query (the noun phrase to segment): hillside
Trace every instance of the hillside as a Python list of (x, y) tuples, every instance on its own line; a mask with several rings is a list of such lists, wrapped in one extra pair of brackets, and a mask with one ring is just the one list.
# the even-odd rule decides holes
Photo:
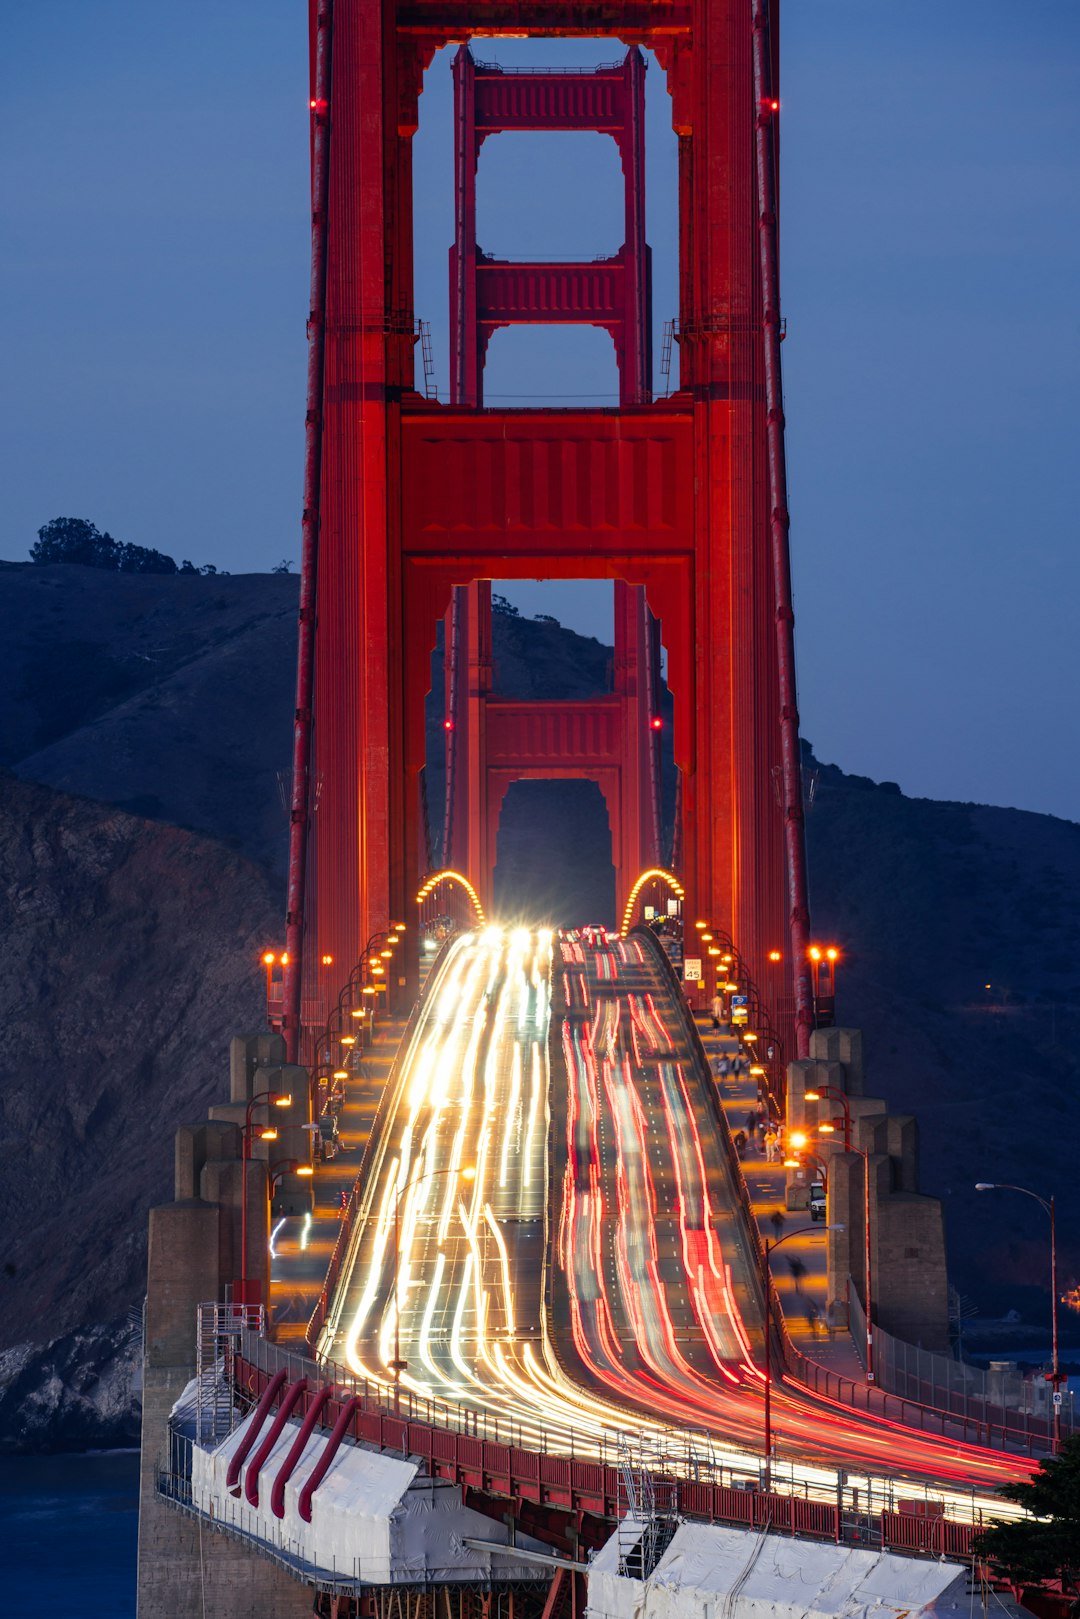
[[(0, 1361), (0, 1448), (15, 1422), (29, 1420), (10, 1409), (35, 1388), (53, 1425), (60, 1394), (41, 1373), (40, 1352), (59, 1338), (50, 1358), (98, 1403), (125, 1340), (124, 1317), (143, 1299), (147, 1208), (172, 1194), (172, 1130), (222, 1096), (228, 1040), (234, 1032), (262, 1025), (258, 950), (277, 924), (279, 911), (263, 873), (218, 843), (0, 774), (0, 886), (5, 922), (0, 981), (5, 1036), (0, 1051), (0, 1220), (5, 1242), (0, 1281), (0, 1351), (31, 1346)], [(65, 1435), (101, 1441), (92, 1413), (73, 1397), (59, 1414)], [(70, 1334), (107, 1327), (100, 1340), (70, 1341)]]
[(284, 872), (286, 819), (278, 779), (290, 768), (298, 581), (283, 575), (199, 576), (119, 574), (73, 565), (2, 564), (0, 568), (0, 680), (9, 699), (0, 733), (0, 763), (33, 781), (100, 800), (141, 816), (211, 835), (279, 875)]
[[(222, 1094), (228, 1036), (262, 1021), (256, 953), (279, 930), (285, 833), (278, 778), (289, 762), (296, 582), (286, 577), (197, 578), (103, 574), (82, 568), (4, 565), (0, 571), (0, 666), (10, 698), (1, 734), (0, 869), (7, 933), (0, 978), (6, 1037), (0, 1059), (0, 1208), (6, 1233), (0, 1323), (0, 1446), (22, 1424), (28, 1391), (39, 1404), (34, 1443), (99, 1439), (124, 1433), (124, 1313), (141, 1300), (146, 1208), (170, 1186), (173, 1128)], [(953, 1278), (986, 1316), (1014, 1308), (1039, 1325), (1046, 1319), (1044, 1222), (1037, 1209), (1005, 1194), (975, 1196), (975, 1179), (1011, 1181), (1058, 1194), (1063, 1283), (1080, 1277), (1072, 1146), (1080, 1119), (1080, 825), (1014, 811), (917, 800), (808, 758), (815, 789), (808, 821), (815, 932), (841, 945), (840, 1015), (866, 1031), (871, 1087), (921, 1118), (925, 1188), (945, 1196)], [(614, 891), (603, 805), (591, 784), (524, 783), (508, 796), (500, 845), (499, 899), (511, 912), (610, 917)], [(498, 614), (495, 620), (496, 686), (508, 696), (585, 696), (607, 687), (611, 649), (550, 624)], [(429, 718), (432, 823), (441, 823), (441, 682), (436, 655)]]
[(1062, 1279), (1067, 1287), (1080, 1279), (1080, 1202), (1073, 1168), (1080, 1113), (1080, 825), (1014, 810), (905, 798), (896, 788), (821, 766), (807, 825), (815, 931), (840, 945), (844, 954), (838, 990), (842, 1018), (864, 1028), (873, 1081), (895, 1109), (916, 1112), (920, 1122), (925, 1189), (945, 1197), (952, 1280), (988, 1314), (1014, 1308), (1032, 1319), (1046, 1319), (1047, 1230), (1045, 1218), (1033, 1204), (1012, 1194), (975, 1194), (975, 1181), (1014, 1182), (1057, 1197)]

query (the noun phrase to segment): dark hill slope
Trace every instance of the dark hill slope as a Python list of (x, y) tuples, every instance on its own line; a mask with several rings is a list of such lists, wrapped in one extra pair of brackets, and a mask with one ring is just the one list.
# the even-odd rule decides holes
[(1045, 1315), (1047, 1222), (1036, 1206), (1010, 1194), (975, 1194), (978, 1180), (1015, 1182), (1058, 1197), (1064, 1282), (1080, 1280), (1080, 1195), (1077, 1190), (1076, 1149), (1080, 1110), (1080, 824), (1008, 809), (905, 798), (897, 790), (823, 766), (807, 823), (815, 931), (836, 940), (845, 953), (838, 993), (842, 1018), (864, 1028), (874, 1084), (896, 1108), (915, 1112), (920, 1120), (926, 1189), (945, 1197), (953, 1279), (986, 1310), (1014, 1308)]
[(5, 564), (0, 571), (0, 679), (10, 698), (0, 730), (0, 761), (29, 779), (215, 837), (279, 874), (284, 868), (286, 823), (277, 781), (290, 764), (295, 657), (297, 581), (284, 576), (260, 575), (199, 577), (113, 574), (76, 565)]
[(43, 1342), (78, 1326), (108, 1321), (143, 1298), (146, 1209), (171, 1193), (172, 1131), (222, 1098), (229, 1037), (264, 1022), (257, 954), (280, 920), (265, 877), (253, 865), (209, 840), (22, 782), (0, 771), (0, 896), (6, 925), (0, 979), (5, 1034), (0, 1049), (0, 1228), (4, 1233), (4, 1260), (0, 1275), (0, 1349), (26, 1340)]

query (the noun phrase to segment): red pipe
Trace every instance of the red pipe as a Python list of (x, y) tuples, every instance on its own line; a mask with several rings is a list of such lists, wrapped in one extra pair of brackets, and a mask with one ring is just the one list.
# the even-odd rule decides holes
[(244, 1483), (244, 1496), (251, 1507), (259, 1507), (259, 1474), (264, 1463), (276, 1444), (285, 1425), (299, 1401), (307, 1391), (308, 1384), (306, 1379), (301, 1379), (290, 1386), (283, 1399), (274, 1422), (266, 1438), (260, 1446), (247, 1470)]
[(305, 458), (296, 697), (295, 706), (284, 978), (282, 1012), (287, 1061), (295, 1064), (299, 1054), (310, 798), (318, 556), (321, 492), (329, 175), (332, 0), (317, 0), (312, 147), (312, 245), (305, 441)]
[(299, 1431), (275, 1478), (271, 1495), (271, 1510), (278, 1519), (284, 1517), (284, 1496), (286, 1485), (303, 1453), (326, 1405), (332, 1397), (334, 1391), (330, 1385), (323, 1385), (310, 1407)]
[(316, 1466), (301, 1489), (299, 1500), (299, 1515), (305, 1522), (310, 1523), (312, 1516), (312, 1496), (321, 1483), (343, 1441), (354, 1413), (361, 1408), (362, 1403), (358, 1397), (352, 1396), (345, 1403), (329, 1439)]
[(244, 1437), (230, 1461), (226, 1478), (226, 1487), (233, 1495), (239, 1495), (239, 1478), (242, 1467), (262, 1427), (268, 1412), (287, 1378), (286, 1368), (281, 1368), (266, 1387)]
[(777, 109), (771, 86), (769, 35), (769, 0), (754, 0), (753, 41), (754, 90), (756, 103), (755, 152), (766, 410), (766, 437), (775, 628), (780, 705), (781, 767), (789, 924), (794, 981), (796, 1056), (807, 1058), (814, 1021), (809, 966), (810, 923), (795, 662), (780, 351), (778, 231), (773, 140)]

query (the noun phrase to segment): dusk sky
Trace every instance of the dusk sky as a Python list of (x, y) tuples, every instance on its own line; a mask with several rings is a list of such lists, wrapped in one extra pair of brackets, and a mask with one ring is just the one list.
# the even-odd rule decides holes
[[(1080, 820), (1080, 768), (1076, 756), (1080, 326), (1080, 5), (1077, 1), (785, 0), (782, 89), (784, 354), (802, 727), (822, 758), (922, 795), (1014, 805)], [(4, 470), (0, 555), (23, 560), (40, 524), (59, 514), (89, 517), (117, 537), (238, 572), (264, 570), (299, 553), (308, 262), (306, 0), (186, 0), (173, 6), (118, 0), (5, 0), (0, 143)], [(480, 163), (479, 237), (489, 252), (591, 255), (616, 250), (621, 239), (621, 184), (613, 142), (601, 136), (511, 137), (488, 141)], [(417, 140), (417, 313), (432, 322), (439, 393), (446, 398), (446, 253), (453, 233), (447, 52), (430, 72)], [(614, 393), (614, 353), (602, 332), (500, 333), (489, 356), (487, 394), (545, 403)], [(674, 145), (660, 72), (649, 71), (649, 238), (654, 250), (656, 343), (674, 311)], [(544, 594), (507, 590), (526, 611), (547, 610), (587, 633), (610, 633), (597, 593), (552, 586)], [(503, 62), (593, 62), (621, 55), (620, 47), (477, 42), (476, 54)]]

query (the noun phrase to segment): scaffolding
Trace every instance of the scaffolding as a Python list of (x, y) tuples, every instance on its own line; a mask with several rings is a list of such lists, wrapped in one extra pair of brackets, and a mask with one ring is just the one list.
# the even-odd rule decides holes
[(618, 1570), (621, 1575), (640, 1580), (648, 1579), (674, 1536), (678, 1521), (678, 1483), (668, 1458), (661, 1449), (657, 1436), (644, 1433), (619, 1436), (620, 1512), (618, 1535)]
[(195, 1442), (203, 1448), (211, 1447), (231, 1433), (236, 1417), (233, 1389), (233, 1367), (244, 1329), (250, 1329), (262, 1334), (265, 1329), (263, 1306), (237, 1306), (230, 1303), (209, 1302), (198, 1305), (197, 1331), (195, 1421)]

